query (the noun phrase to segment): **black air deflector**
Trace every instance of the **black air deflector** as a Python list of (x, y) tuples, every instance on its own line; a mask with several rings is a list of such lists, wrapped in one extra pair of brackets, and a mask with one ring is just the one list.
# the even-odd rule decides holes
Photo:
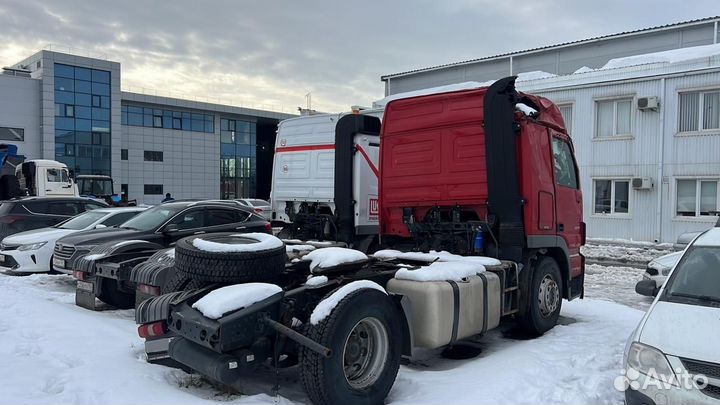
[(488, 89), (484, 101), (484, 127), (485, 133), (489, 212), (497, 217), (499, 228), (498, 232), (499, 258), (521, 262), (525, 239), (523, 220), (523, 202), (520, 194), (519, 175), (517, 156), (517, 139), (516, 124), (514, 120), (515, 108), (518, 98), (518, 94), (515, 88), (516, 75), (495, 81)]
[(349, 114), (341, 117), (338, 121), (335, 128), (335, 153), (334, 168), (335, 172), (334, 187), (334, 199), (336, 211), (337, 240), (350, 244), (354, 240), (355, 232), (353, 189), (353, 157), (355, 152), (353, 139), (356, 134), (360, 133), (379, 136), (381, 123), (379, 118), (367, 115)]

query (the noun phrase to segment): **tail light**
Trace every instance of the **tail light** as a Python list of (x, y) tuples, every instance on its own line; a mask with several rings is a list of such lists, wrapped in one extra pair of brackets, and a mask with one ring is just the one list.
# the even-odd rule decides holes
[(272, 227), (270, 223), (268, 222), (266, 222), (264, 226), (266, 231), (268, 231), (270, 234), (272, 231)]
[(160, 287), (156, 286), (152, 286), (143, 284), (139, 284), (138, 286), (138, 290), (143, 293), (151, 295), (158, 296), (160, 295)]
[(138, 333), (140, 337), (144, 338), (148, 338), (162, 336), (167, 333), (167, 326), (165, 321), (158, 322), (140, 325), (138, 328)]
[(20, 220), (24, 217), (16, 215), (15, 215), (6, 215), (8, 216), (4, 216), (0, 217), (0, 223), (7, 224), (11, 224)]
[(81, 271), (75, 270), (73, 273), (73, 277), (79, 280), (84, 281), (86, 276), (86, 273)]
[(255, 213), (259, 213), (258, 214), (263, 212), (263, 209), (259, 208), (256, 208), (254, 209)]

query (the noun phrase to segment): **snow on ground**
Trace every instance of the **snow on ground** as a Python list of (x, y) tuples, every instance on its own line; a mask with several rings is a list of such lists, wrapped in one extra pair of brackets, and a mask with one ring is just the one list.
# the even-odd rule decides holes
[(580, 249), (588, 261), (600, 261), (605, 260), (614, 261), (620, 263), (631, 263), (639, 265), (643, 265), (656, 258), (672, 252), (673, 251), (664, 246), (652, 245), (618, 245), (596, 244), (587, 244)]
[[(276, 381), (274, 370), (262, 369), (252, 377), (242, 381), (239, 387), (243, 395), (216, 388), (201, 378), (173, 369), (145, 363), (142, 340), (137, 336), (132, 310), (93, 312), (74, 306), (74, 279), (64, 275), (37, 275), (18, 277), (0, 275), (0, 376), (0, 403), (62, 404), (89, 403), (132, 404), (137, 403), (212, 403), (231, 401), (235, 403), (307, 403), (296, 367), (281, 371), (279, 397), (274, 397), (272, 389)], [(561, 324), (541, 338), (526, 340), (508, 330), (510, 323), (472, 342), (483, 349), (480, 356), (471, 360), (446, 360), (436, 351), (423, 351), (408, 365), (402, 367), (388, 399), (389, 404), (422, 403), (432, 404), (465, 403), (482, 404), (513, 403), (622, 404), (622, 394), (614, 390), (612, 382), (620, 371), (624, 344), (642, 316), (642, 311), (649, 306), (650, 300), (634, 293), (634, 284), (641, 278), (642, 270), (628, 267), (611, 267), (588, 265), (586, 279), (586, 299), (563, 303)]]

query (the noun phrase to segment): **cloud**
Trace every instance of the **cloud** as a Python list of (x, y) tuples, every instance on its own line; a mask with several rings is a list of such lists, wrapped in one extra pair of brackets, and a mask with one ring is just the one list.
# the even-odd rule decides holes
[(666, 0), (628, 2), (620, 0), (607, 0), (599, 8), (596, 2), (539, 0), (523, 3), (461, 0), (441, 2), (427, 0), (343, 2), (324, 0), (305, 2), (286, 0), (263, 2), (220, 0), (203, 2), (180, 0), (170, 2), (157, 0), (98, 1), (60, 0), (45, 2), (37, 0), (6, 0), (0, 6), (0, 63), (10, 66), (48, 43), (62, 44), (106, 54), (108, 58), (122, 63), (123, 87), (145, 88), (147, 92), (173, 93), (253, 106), (265, 105), (292, 111), (305, 104), (305, 93), (312, 92), (313, 108), (326, 111), (346, 110), (352, 104), (369, 104), (384, 94), (381, 75), (606, 34), (707, 16), (699, 13), (713, 9), (714, 1), (704, 0), (692, 7)]

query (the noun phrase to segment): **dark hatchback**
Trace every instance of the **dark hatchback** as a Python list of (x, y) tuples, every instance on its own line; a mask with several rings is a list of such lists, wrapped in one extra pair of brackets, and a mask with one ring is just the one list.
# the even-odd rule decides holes
[[(173, 246), (178, 240), (191, 235), (218, 232), (271, 232), (270, 223), (250, 209), (232, 201), (186, 201), (165, 203), (147, 210), (116, 228), (99, 229), (79, 232), (62, 238), (56, 242), (53, 258), (53, 265), (56, 270), (72, 270), (78, 281), (76, 293), (76, 305), (95, 310), (95, 298), (118, 308), (131, 308), (134, 304), (136, 287), (130, 279), (132, 266), (143, 261), (158, 249)], [(104, 251), (99, 257), (97, 251)]]
[(53, 226), (74, 216), (90, 210), (109, 207), (104, 203), (86, 198), (70, 197), (22, 197), (9, 200), (0, 201), (0, 241), (4, 238), (13, 234), (30, 230)]

